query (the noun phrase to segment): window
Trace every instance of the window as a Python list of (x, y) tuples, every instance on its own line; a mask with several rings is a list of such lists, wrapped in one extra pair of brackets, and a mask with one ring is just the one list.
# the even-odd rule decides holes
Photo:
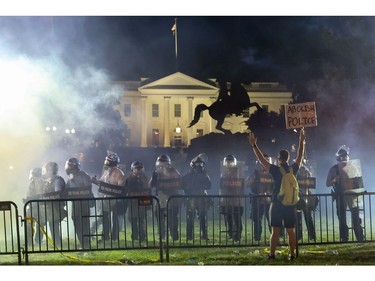
[(196, 137), (202, 137), (203, 135), (203, 129), (197, 129), (196, 132)]
[(245, 109), (243, 111), (243, 117), (245, 118), (249, 118), (250, 117), (249, 108)]
[(159, 105), (157, 104), (152, 104), (152, 117), (159, 117)]
[(126, 117), (130, 117), (131, 115), (131, 104), (124, 104), (124, 116)]
[(181, 104), (175, 104), (174, 107), (174, 116), (177, 117), (181, 117)]
[(159, 129), (152, 129), (152, 145), (155, 146), (159, 146)]

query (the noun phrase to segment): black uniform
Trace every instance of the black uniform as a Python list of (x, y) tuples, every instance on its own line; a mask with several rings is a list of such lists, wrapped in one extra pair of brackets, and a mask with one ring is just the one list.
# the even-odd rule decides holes
[[(206, 215), (209, 204), (209, 200), (206, 198), (187, 198), (187, 239), (190, 240), (194, 238), (193, 231), (194, 233), (194, 220), (197, 214), (199, 219), (200, 225), (200, 231), (201, 239), (208, 240), (207, 231), (207, 219)], [(211, 188), (211, 181), (205, 170), (203, 169), (192, 168), (189, 172), (182, 177), (182, 185), (185, 195), (199, 195), (204, 196), (207, 194), (207, 190)]]

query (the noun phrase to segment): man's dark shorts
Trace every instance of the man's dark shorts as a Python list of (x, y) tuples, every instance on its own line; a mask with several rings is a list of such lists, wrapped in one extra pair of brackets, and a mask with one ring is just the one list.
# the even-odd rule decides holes
[(294, 228), (295, 224), (295, 207), (293, 206), (285, 206), (283, 205), (279, 202), (272, 202), (270, 208), (269, 212), (270, 218), (270, 223), (272, 227), (281, 227), (283, 224), (283, 220), (285, 228)]

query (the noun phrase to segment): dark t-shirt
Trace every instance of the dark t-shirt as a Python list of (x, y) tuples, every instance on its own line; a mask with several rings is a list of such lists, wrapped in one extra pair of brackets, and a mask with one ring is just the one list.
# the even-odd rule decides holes
[[(272, 164), (270, 167), (269, 172), (273, 177), (274, 181), (274, 187), (272, 193), (272, 202), (278, 201), (277, 196), (280, 190), (282, 178), (282, 173), (281, 175), (280, 167)], [(295, 175), (298, 173), (299, 167), (296, 163), (294, 163), (290, 166), (289, 166), (285, 164), (282, 165), (286, 171), (287, 172), (288, 172), (290, 167), (291, 168), (293, 169), (293, 174)]]

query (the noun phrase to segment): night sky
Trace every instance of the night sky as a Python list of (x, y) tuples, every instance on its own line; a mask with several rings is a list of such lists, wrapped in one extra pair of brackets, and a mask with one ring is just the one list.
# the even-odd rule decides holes
[(170, 74), (178, 70), (182, 72), (200, 77), (213, 77), (222, 76), (228, 79), (238, 78), (244, 81), (278, 81), (290, 84), (305, 84), (307, 80), (324, 79), (326, 75), (330, 75), (328, 66), (341, 70), (348, 67), (355, 68), (349, 73), (344, 73), (350, 78), (356, 78), (363, 67), (372, 67), (373, 62), (369, 51), (373, 51), (374, 17), (274, 16), (177, 16), (177, 35), (178, 57), (176, 66), (174, 37), (171, 28), (174, 23), (174, 16), (88, 16), (24, 17), (0, 17), (0, 30), (2, 34), (1, 46), (10, 48), (15, 55), (24, 54), (31, 57), (42, 58), (53, 56), (60, 56), (65, 63), (71, 67), (87, 64), (106, 70), (113, 80), (130, 80), (142, 77), (159, 77)]

